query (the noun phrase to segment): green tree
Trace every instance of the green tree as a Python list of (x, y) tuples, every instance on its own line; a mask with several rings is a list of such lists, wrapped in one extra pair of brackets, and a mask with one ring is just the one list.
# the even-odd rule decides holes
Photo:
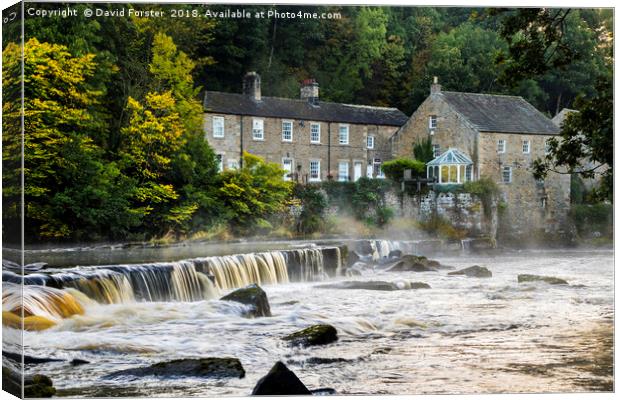
[[(101, 92), (93, 88), (90, 82), (97, 67), (94, 54), (87, 54), (77, 57), (72, 56), (66, 46), (43, 43), (34, 38), (25, 42), (23, 63), (24, 73), (24, 189), (26, 238), (30, 242), (40, 239), (90, 239), (110, 236), (128, 228), (137, 222), (126, 211), (126, 201), (121, 189), (119, 171), (115, 163), (106, 163), (103, 159), (103, 151), (92, 138), (100, 138), (105, 126), (99, 114), (99, 102)], [(21, 60), (19, 46), (9, 44), (3, 53), (8, 71), (18, 68)], [(10, 93), (20, 85), (20, 75), (8, 72), (2, 87)], [(5, 103), (4, 108), (10, 115), (16, 109)], [(19, 154), (20, 148), (12, 149), (9, 145), (9, 150)], [(14, 195), (15, 190), (9, 190), (7, 195)]]
[(265, 162), (260, 157), (244, 152), (243, 161), (243, 167), (236, 170), (227, 170), (221, 173), (218, 192), (218, 203), (222, 206), (223, 212), (226, 218), (238, 232), (248, 232), (260, 225), (264, 225), (270, 217), (284, 210), (293, 188), (293, 182), (283, 181), (284, 171), (279, 164)]
[(386, 176), (392, 180), (396, 182), (401, 182), (404, 177), (404, 170), (412, 170), (412, 176), (417, 177), (424, 175), (426, 168), (424, 162), (416, 159), (404, 158), (399, 158), (393, 160), (387, 161), (382, 165), (382, 169)]
[(431, 138), (429, 137), (416, 141), (413, 145), (413, 154), (415, 159), (420, 161), (425, 164), (434, 159), (435, 157)]

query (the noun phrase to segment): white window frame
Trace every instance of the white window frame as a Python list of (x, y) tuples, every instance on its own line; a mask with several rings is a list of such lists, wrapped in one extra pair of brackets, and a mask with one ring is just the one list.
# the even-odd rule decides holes
[(546, 139), (544, 145), (544, 151), (545, 155), (549, 155), (551, 153), (551, 149), (549, 141), (551, 139)]
[(531, 144), (530, 140), (523, 140), (522, 143), (522, 150), (524, 154), (530, 154), (531, 148)]
[[(339, 161), (338, 164), (338, 181), (343, 182), (349, 181), (350, 176), (349, 175), (349, 166), (350, 166), (348, 161)], [(346, 166), (346, 175), (342, 174), (343, 170), (342, 166)]]
[[(288, 171), (284, 175), (283, 180), (288, 181), (292, 180), (292, 174), (294, 173), (294, 159), (289, 157), (283, 157), (282, 160), (282, 166), (285, 171)], [(290, 161), (290, 171), (286, 170), (285, 165), (285, 161)], [(287, 175), (291, 175), (291, 176), (287, 176)]]
[[(321, 142), (321, 124), (319, 123), (311, 123), (310, 126), (310, 142), (313, 143), (317, 144)], [(317, 132), (318, 136), (317, 140), (313, 140), (313, 128), (316, 127), (317, 127)]]
[[(293, 128), (294, 124), (292, 120), (283, 120), (282, 123), (282, 141), (285, 142), (292, 142), (293, 140)], [(285, 135), (285, 124), (290, 124), (290, 138), (286, 138)]]
[[(321, 166), (320, 168), (321, 161), (318, 159), (312, 159), (314, 160), (310, 160), (309, 166), (309, 170), (308, 181), (311, 182), (317, 182), (321, 181)], [(313, 163), (316, 163), (317, 167), (317, 177), (312, 177), (312, 167)]]
[[(213, 138), (224, 138), (225, 136), (225, 121), (224, 117), (220, 116), (213, 116), (212, 125)], [(220, 127), (221, 129), (221, 133), (219, 133)]]
[[(508, 166), (503, 166), (502, 169), (502, 183), (503, 183), (507, 184), (512, 183), (512, 167)], [(505, 172), (508, 172), (508, 180), (506, 180)]]
[(253, 118), (252, 123), (252, 136), (253, 140), (261, 141), (265, 140), (264, 137), (264, 120), (259, 118)]
[(432, 144), (433, 154), (434, 159), (440, 155), (441, 155), (441, 146), (438, 144)]
[(218, 168), (218, 172), (223, 172), (224, 170), (224, 163), (225, 153), (216, 153), (216, 159)]
[(497, 152), (500, 154), (502, 154), (506, 152), (506, 140), (504, 139), (499, 139), (497, 143)]
[[(349, 143), (349, 125), (347, 124), (340, 124), (339, 127), (339, 134), (338, 136), (340, 145), (348, 145)], [(346, 133), (346, 140), (343, 140), (343, 130), (344, 128), (344, 133)]]
[(368, 135), (367, 138), (367, 149), (374, 149), (375, 147), (375, 136), (373, 135)]
[(436, 129), (437, 127), (437, 115), (430, 115), (429, 118), (429, 129)]

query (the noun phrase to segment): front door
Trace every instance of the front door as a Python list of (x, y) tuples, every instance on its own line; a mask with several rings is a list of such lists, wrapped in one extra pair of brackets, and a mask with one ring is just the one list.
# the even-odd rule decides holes
[(362, 177), (362, 162), (356, 161), (354, 163), (354, 181), (356, 181)]

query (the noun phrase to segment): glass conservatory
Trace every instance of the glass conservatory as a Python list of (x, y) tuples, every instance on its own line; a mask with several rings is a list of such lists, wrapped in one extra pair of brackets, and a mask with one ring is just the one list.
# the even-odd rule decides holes
[(436, 183), (443, 184), (460, 184), (473, 180), (473, 162), (469, 157), (457, 149), (451, 148), (446, 151), (431, 161), (427, 163), (427, 179), (434, 179)]

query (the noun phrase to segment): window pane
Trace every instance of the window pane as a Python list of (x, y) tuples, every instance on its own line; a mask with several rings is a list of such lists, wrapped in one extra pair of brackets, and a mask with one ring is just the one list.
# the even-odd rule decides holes
[(282, 123), (282, 140), (287, 141), (292, 141), (292, 122), (288, 121), (286, 121)]
[(441, 166), (441, 179), (442, 183), (446, 183), (449, 182), (449, 167), (445, 165)]
[(349, 179), (349, 166), (348, 162), (340, 162), (339, 165), (338, 176), (338, 180), (341, 181), (348, 181)]
[(315, 142), (316, 143), (320, 142), (320, 124), (311, 124), (311, 142)]
[(339, 144), (348, 144), (349, 142), (349, 127), (347, 126), (340, 126), (339, 131)]

